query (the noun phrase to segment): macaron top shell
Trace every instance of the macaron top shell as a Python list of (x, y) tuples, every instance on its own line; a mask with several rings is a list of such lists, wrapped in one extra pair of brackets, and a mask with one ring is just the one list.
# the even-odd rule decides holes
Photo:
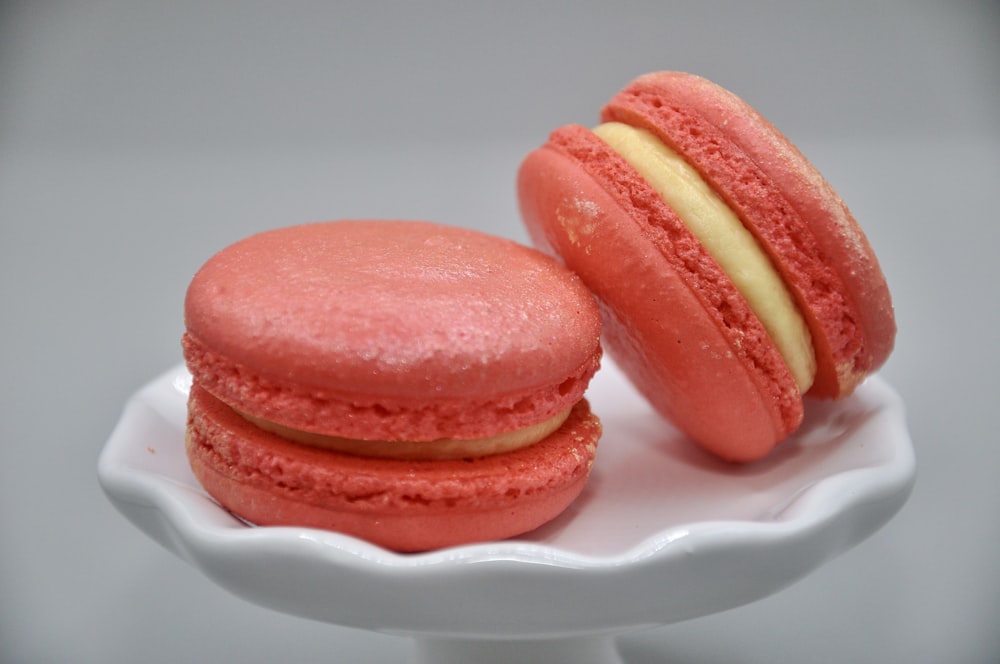
[(600, 362), (600, 317), (592, 297), (577, 277), (542, 252), (479, 232), (423, 222), (399, 221), (341, 221), (300, 225), (257, 234), (224, 249), (208, 261), (192, 280), (185, 302), (184, 354), (195, 378), (218, 398), (248, 413), (303, 430), (364, 439), (429, 440), (444, 437), (479, 437), (536, 423), (574, 405)]
[(809, 326), (817, 356), (817, 373), (811, 394), (835, 397), (850, 393), (865, 376), (880, 367), (894, 347), (895, 323), (889, 290), (875, 256), (863, 232), (834, 189), (782, 133), (739, 97), (706, 79), (681, 72), (658, 72), (639, 77), (612, 98), (602, 112), (602, 121), (619, 121), (651, 132), (690, 163), (736, 213), (769, 254), (798, 301)]

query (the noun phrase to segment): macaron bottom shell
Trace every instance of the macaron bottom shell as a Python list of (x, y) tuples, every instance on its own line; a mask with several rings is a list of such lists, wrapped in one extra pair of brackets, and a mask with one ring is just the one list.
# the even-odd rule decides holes
[(515, 452), (474, 459), (431, 461), (378, 459), (342, 454), (294, 443), (256, 427), (195, 384), (190, 396), (186, 446), (191, 468), (204, 489), (229, 511), (254, 524), (310, 527), (342, 532), (397, 551), (421, 551), (468, 543), (504, 539), (530, 531), (561, 514), (583, 490), (593, 463), (601, 427), (585, 400), (577, 404), (562, 427), (546, 439)]

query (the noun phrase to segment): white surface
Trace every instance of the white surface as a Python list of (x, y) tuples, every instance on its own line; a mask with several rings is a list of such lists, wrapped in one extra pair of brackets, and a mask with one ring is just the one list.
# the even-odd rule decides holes
[(621, 638), (621, 653), (629, 662), (993, 662), (1000, 659), (1000, 481), (995, 417), (1000, 356), (994, 338), (998, 324), (996, 192), (1000, 176), (1000, 44), (996, 2), (829, 2), (819, 10), (796, 3), (642, 3), (611, 17), (604, 3), (535, 3), (499, 16), (471, 5), (452, 18), (426, 3), (383, 9), (334, 10), (319, 2), (300, 5), (108, 2), (5, 3), (0, 10), (0, 448), (0, 662), (404, 662), (406, 641), (287, 616), (235, 598), (134, 528), (105, 499), (95, 478), (97, 457), (131, 392), (178, 359), (182, 297), (192, 272), (216, 249), (255, 230), (308, 220), (352, 216), (402, 216), (473, 226), (521, 240), (512, 189), (519, 158), (559, 123), (594, 121), (600, 105), (630, 77), (653, 68), (678, 68), (702, 73), (738, 91), (786, 131), (837, 187), (870, 235), (890, 282), (901, 327), (897, 350), (882, 374), (905, 398), (919, 466), (914, 494), (897, 518), (867, 541), (780, 594), (735, 610)]
[(803, 426), (764, 462), (740, 467), (719, 461), (698, 450), (655, 415), (609, 360), (587, 391), (592, 407), (601, 414), (604, 433), (592, 476), (582, 496), (556, 520), (515, 539), (402, 555), (348, 536), (303, 528), (253, 528), (223, 509), (203, 491), (189, 469), (183, 447), (189, 375), (182, 365), (166, 372), (132, 396), (99, 459), (99, 478), (111, 501), (132, 523), (223, 587), (262, 606), (329, 623), (417, 637), (470, 637), (478, 639), (571, 637), (673, 623), (734, 608), (779, 591), (869, 536), (895, 515), (910, 493), (916, 467), (900, 398), (878, 377), (872, 378), (847, 400), (812, 404)]

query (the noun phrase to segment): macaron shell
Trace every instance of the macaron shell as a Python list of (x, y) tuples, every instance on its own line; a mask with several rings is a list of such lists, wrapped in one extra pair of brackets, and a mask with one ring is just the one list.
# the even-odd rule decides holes
[(547, 419), (578, 401), (600, 362), (600, 316), (593, 298), (579, 279), (550, 257), (510, 241), (470, 230), (421, 222), (341, 221), (300, 225), (254, 235), (219, 252), (202, 267), (191, 282), (185, 304), (186, 331), (182, 344), (194, 380), (228, 403), (254, 415), (297, 429), (361, 439), (429, 440), (444, 437), (475, 438), (519, 428)]
[(582, 492), (594, 459), (600, 424), (585, 401), (579, 402), (562, 428), (541, 442), (515, 452), (476, 459), (447, 461), (413, 461), (374, 459), (341, 454), (293, 443), (255, 427), (195, 384), (191, 390), (186, 447), (192, 470), (203, 487), (225, 507), (253, 524), (315, 527), (347, 533), (398, 551), (418, 551), (471, 542), (506, 538), (532, 530), (560, 514)]
[(811, 393), (820, 396), (839, 397), (851, 392), (860, 381), (884, 362), (894, 346), (895, 322), (889, 290), (876, 258), (861, 228), (828, 182), (774, 126), (734, 94), (703, 78), (678, 72), (658, 72), (637, 78), (614, 97), (602, 112), (602, 120), (623, 122), (650, 131), (690, 162), (730, 206), (764, 246), (799, 302), (812, 334), (818, 369)]
[(586, 128), (569, 125), (554, 132), (545, 146), (527, 155), (519, 171), (518, 188), (522, 217), (535, 243), (560, 256), (589, 285), (601, 303), (605, 321), (605, 343), (609, 352), (653, 405), (699, 443), (726, 460), (747, 461), (761, 457), (800, 424), (803, 404), (792, 376), (761, 325), (728, 278), (660, 197), (626, 162)]

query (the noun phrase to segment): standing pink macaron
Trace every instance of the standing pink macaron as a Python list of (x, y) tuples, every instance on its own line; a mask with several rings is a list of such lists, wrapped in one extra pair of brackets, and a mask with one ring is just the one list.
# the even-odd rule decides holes
[(184, 356), (193, 377), (186, 444), (193, 474), (222, 505), (251, 523), (310, 526), (344, 532), (396, 550), (413, 551), (513, 536), (532, 530), (560, 514), (583, 489), (593, 462), (600, 426), (582, 396), (600, 361), (600, 314), (592, 296), (575, 275), (537, 250), (478, 232), (422, 222), (342, 221), (301, 225), (257, 234), (221, 250), (200, 269), (189, 286), (185, 304)]
[(726, 460), (747, 461), (761, 458), (799, 426), (804, 412), (803, 394), (835, 398), (845, 396), (885, 361), (894, 343), (895, 321), (889, 292), (874, 253), (854, 218), (824, 178), (778, 130), (738, 97), (703, 78), (678, 72), (657, 72), (636, 79), (610, 100), (596, 129), (568, 125), (553, 132), (546, 144), (528, 155), (519, 171), (518, 188), (523, 218), (537, 245), (559, 255), (590, 287), (603, 305), (608, 350), (652, 404), (690, 437)]

